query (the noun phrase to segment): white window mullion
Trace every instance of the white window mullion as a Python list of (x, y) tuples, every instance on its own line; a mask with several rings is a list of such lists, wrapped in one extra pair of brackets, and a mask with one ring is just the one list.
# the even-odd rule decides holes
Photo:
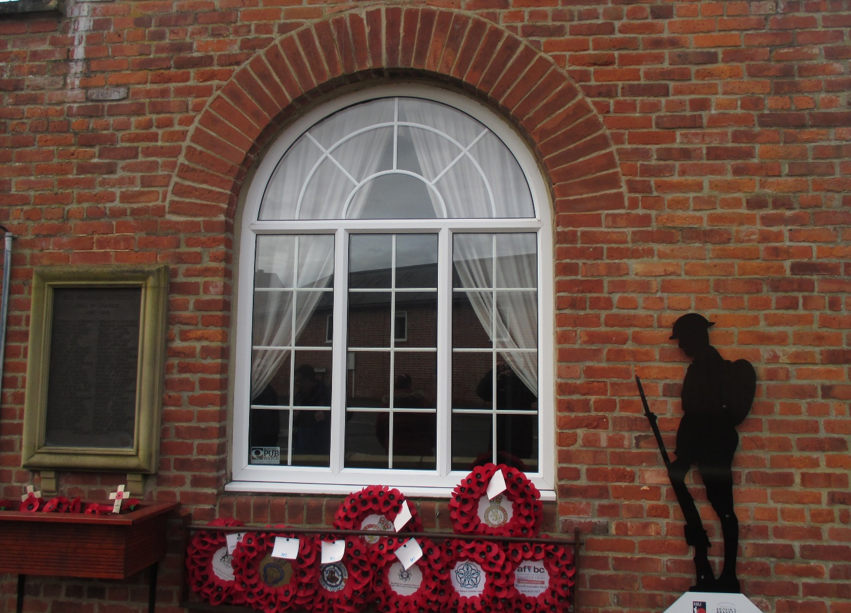
[(452, 293), (452, 233), (445, 227), (438, 235), (438, 282), (437, 292), (438, 306), (437, 329), (437, 420), (436, 453), (437, 471), (440, 476), (447, 476), (451, 469), (451, 408), (452, 404), (451, 389), (451, 380), (453, 356), (451, 339)]
[(332, 473), (337, 474), (342, 470), (344, 465), (346, 392), (348, 379), (347, 360), (347, 328), (348, 254), (348, 232), (341, 228), (335, 233), (335, 254), (333, 300), (333, 324), (332, 357), (333, 371), (331, 397), (331, 417), (330, 466)]

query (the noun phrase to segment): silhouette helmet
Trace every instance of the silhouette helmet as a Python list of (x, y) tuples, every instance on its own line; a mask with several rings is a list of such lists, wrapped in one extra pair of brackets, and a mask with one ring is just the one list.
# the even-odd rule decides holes
[(696, 313), (689, 313), (678, 318), (674, 324), (672, 330), (672, 334), (669, 338), (672, 340), (682, 339), (684, 337), (690, 336), (699, 331), (703, 332), (715, 324), (702, 316)]

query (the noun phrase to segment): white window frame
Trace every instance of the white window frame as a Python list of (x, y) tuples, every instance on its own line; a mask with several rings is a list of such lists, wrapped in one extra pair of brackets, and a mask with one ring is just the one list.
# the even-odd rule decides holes
[[(243, 205), (236, 284), (237, 307), (232, 391), (233, 422), (230, 458), (231, 481), (225, 486), (226, 491), (270, 493), (347, 494), (371, 483), (396, 487), (406, 496), (447, 497), (468, 471), (451, 471), (451, 435), (449, 411), (438, 411), (437, 471), (343, 468), (344, 433), (340, 427), (331, 430), (331, 467), (297, 467), (248, 464), (248, 416), (251, 373), (252, 309), (256, 237), (260, 235), (291, 234), (334, 234), (336, 244), (335, 277), (348, 270), (347, 253), (348, 235), (355, 233), (438, 233), (441, 248), (438, 298), (439, 308), (438, 338), (451, 339), (451, 234), (465, 232), (536, 232), (538, 239), (539, 366), (538, 373), (538, 472), (527, 474), (546, 500), (554, 500), (556, 409), (555, 389), (553, 232), (550, 195), (535, 159), (525, 142), (505, 121), (476, 100), (454, 92), (412, 83), (374, 87), (340, 96), (302, 115), (270, 145), (250, 182)], [(266, 221), (257, 221), (264, 191), (279, 161), (297, 139), (319, 121), (344, 108), (373, 99), (396, 96), (419, 98), (444, 103), (472, 116), (499, 137), (516, 158), (528, 182), (536, 214), (536, 218), (512, 219), (450, 219)], [(335, 308), (333, 327), (334, 341), (332, 352), (334, 372), (347, 372), (345, 309)], [(345, 423), (345, 385), (332, 385), (332, 423)], [(438, 354), (438, 381), (450, 381), (452, 344), (443, 342), (445, 355)], [(450, 407), (449, 386), (444, 383), (437, 407)], [(337, 283), (334, 302), (345, 301), (345, 283)]]

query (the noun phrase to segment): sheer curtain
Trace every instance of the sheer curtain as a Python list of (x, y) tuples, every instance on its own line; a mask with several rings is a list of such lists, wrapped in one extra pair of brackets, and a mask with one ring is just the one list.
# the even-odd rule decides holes
[(536, 239), (535, 234), (473, 235), (460, 234), (455, 236), (453, 251), (454, 266), (479, 321), (508, 364), (528, 388), (537, 395), (538, 368), (537, 357), (537, 294), (535, 290), (537, 276), (535, 251)]
[[(412, 140), (424, 174), (440, 192), (449, 218), (534, 217), (528, 186), (515, 160), (500, 141), (472, 118), (456, 111), (450, 112), (443, 106), (419, 100), (406, 100), (401, 117), (410, 122), (433, 128), (451, 136), (458, 144), (447, 138), (436, 138), (434, 133), (422, 128), (411, 127)], [(518, 351), (537, 348), (536, 240), (533, 234), (508, 235), (456, 235), (454, 250), (454, 266), (478, 319), (497, 349), (504, 349), (505, 360), (529, 389), (537, 395), (538, 368), (536, 351)]]
[[(383, 100), (357, 107), (351, 113), (339, 113), (312, 129), (295, 143), (274, 173), (261, 204), (260, 219), (339, 219), (349, 194), (378, 168), (385, 150), (393, 135), (392, 127), (373, 127), (388, 120), (388, 106), (392, 101)], [(332, 279), (334, 260), (333, 236), (257, 236), (255, 271), (271, 273), (272, 284), (264, 292), (260, 275), (256, 275), (253, 344), (256, 348), (252, 357), (252, 401), (263, 391), (290, 353), (295, 342), (314, 312)]]

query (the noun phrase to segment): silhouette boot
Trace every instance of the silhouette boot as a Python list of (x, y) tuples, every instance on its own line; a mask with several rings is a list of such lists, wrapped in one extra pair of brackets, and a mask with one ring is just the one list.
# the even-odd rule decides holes
[(685, 532), (687, 544), (693, 546), (695, 554), (694, 559), (696, 575), (696, 583), (688, 590), (695, 592), (711, 592), (716, 591), (716, 582), (712, 568), (708, 560), (708, 549), (710, 545), (707, 533), (704, 529), (686, 525)]

